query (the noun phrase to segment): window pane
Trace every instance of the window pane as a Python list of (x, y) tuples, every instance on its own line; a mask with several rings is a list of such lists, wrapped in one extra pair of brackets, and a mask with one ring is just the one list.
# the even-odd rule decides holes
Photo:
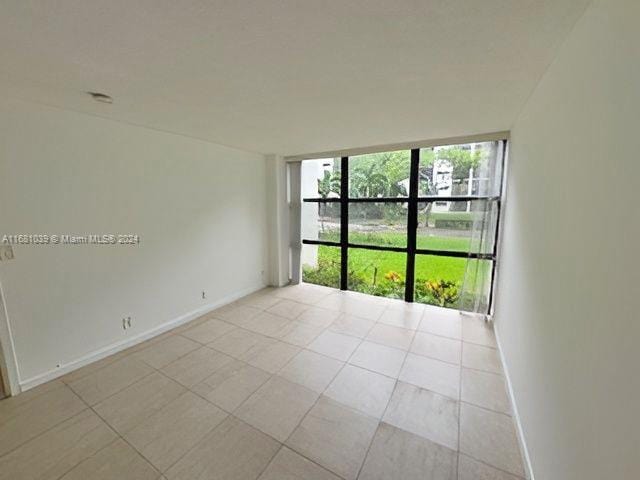
[(320, 240), (340, 242), (340, 215), (341, 207), (339, 202), (303, 202), (302, 206), (301, 221), (301, 235), (303, 239), (312, 240)]
[(466, 271), (461, 293), (460, 303), (458, 308), (461, 310), (488, 313), (490, 292), (492, 283), (491, 279), (492, 273), (493, 262), (488, 260), (469, 259), (466, 266)]
[(414, 297), (417, 302), (464, 310), (473, 310), (473, 305), (477, 301), (484, 307), (488, 302), (488, 294), (491, 283), (490, 279), (492, 262), (488, 260), (481, 260), (429, 255), (417, 255), (415, 263), (415, 284)]
[(336, 198), (340, 197), (340, 182), (341, 174), (340, 172), (341, 158), (326, 158), (328, 159), (307, 160), (301, 161), (301, 188), (302, 198)]
[(374, 203), (349, 203), (349, 242), (353, 244), (406, 247), (407, 243), (407, 204), (401, 203)]
[(348, 253), (349, 264), (348, 269), (348, 286), (349, 290), (380, 296), (392, 298), (404, 298), (406, 263), (406, 253), (379, 251), (351, 248)]
[(326, 286), (336, 288), (340, 288), (340, 272), (341, 256), (339, 247), (332, 247), (320, 245), (309, 245), (303, 244), (301, 254), (302, 276), (303, 282)]
[(497, 215), (497, 205), (494, 201), (478, 200), (477, 201), (459, 202), (465, 209), (459, 208), (460, 211), (450, 211), (439, 209), (437, 202), (419, 203), (418, 209), (417, 249), (425, 249), (482, 253), (492, 253)]
[[(419, 195), (455, 196), (466, 195), (481, 195), (486, 196), (499, 195), (502, 162), (501, 155), (501, 148), (502, 142), (484, 142), (468, 144), (443, 146), (421, 149), (419, 167)], [(466, 210), (464, 204), (450, 202), (441, 202), (437, 205), (441, 210), (454, 211)]]
[(349, 157), (349, 198), (401, 197), (408, 197), (409, 187), (410, 157), (410, 150), (369, 154)]

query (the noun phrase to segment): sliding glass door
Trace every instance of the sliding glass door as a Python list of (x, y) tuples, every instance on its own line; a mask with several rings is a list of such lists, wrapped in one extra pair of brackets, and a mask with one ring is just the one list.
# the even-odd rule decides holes
[(466, 310), (485, 312), (490, 311), (506, 140), (375, 153), (346, 157), (302, 161), (301, 171), (302, 213), (302, 249), (301, 260), (303, 281), (354, 291)]

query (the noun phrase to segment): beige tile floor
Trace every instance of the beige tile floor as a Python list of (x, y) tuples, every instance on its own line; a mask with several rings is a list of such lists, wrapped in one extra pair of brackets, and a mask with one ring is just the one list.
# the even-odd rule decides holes
[(261, 480), (397, 479), (512, 480), (523, 478), (523, 467), (493, 331), (484, 321), (449, 310), (343, 292), (308, 284), (260, 291), (144, 343), (17, 396), (0, 401), (0, 480), (40, 479)]

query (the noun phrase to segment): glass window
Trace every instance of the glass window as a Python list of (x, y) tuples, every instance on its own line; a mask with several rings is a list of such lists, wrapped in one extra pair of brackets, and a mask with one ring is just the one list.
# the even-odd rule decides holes
[(445, 307), (458, 308), (467, 259), (462, 258), (427, 255), (416, 255), (415, 264), (415, 277), (414, 298), (416, 302), (425, 303)]
[(495, 232), (495, 224), (497, 217), (497, 205), (494, 201), (480, 200), (459, 202), (464, 209), (458, 208), (454, 211), (442, 207), (436, 202), (418, 202), (417, 249), (423, 249), (480, 253), (492, 253)]
[[(322, 245), (302, 245), (302, 281), (338, 288), (341, 283), (341, 241), (342, 219), (348, 223), (348, 243), (359, 247), (349, 247), (346, 283), (349, 290), (380, 296), (403, 299), (406, 293), (414, 292), (414, 301), (465, 310), (483, 312), (489, 308), (492, 277), (493, 259), (468, 259), (466, 253), (482, 254), (491, 258), (494, 251), (499, 204), (494, 197), (500, 197), (504, 141), (439, 146), (419, 149), (418, 184), (412, 187), (417, 188), (419, 197), (430, 197), (427, 202), (409, 199), (411, 159), (411, 151), (407, 150), (360, 155), (347, 158), (348, 171), (341, 172), (342, 158), (331, 158), (303, 161), (301, 167), (301, 190), (303, 198), (316, 200), (302, 203), (301, 233), (304, 240), (329, 243)], [(408, 256), (409, 225), (416, 223), (416, 249), (432, 253), (415, 253), (414, 284), (406, 285), (406, 267)], [(341, 176), (349, 174), (348, 192), (341, 191)], [(341, 194), (347, 197), (348, 212), (342, 209)], [(417, 218), (408, 218), (409, 210), (416, 208)], [(399, 252), (385, 249), (405, 250)]]
[(489, 307), (489, 300), (492, 283), (493, 260), (468, 259), (465, 269), (465, 274), (461, 291), (459, 304), (458, 308), (461, 310), (479, 312), (487, 311)]
[[(464, 196), (471, 195), (488, 196), (499, 195), (500, 191), (501, 168), (500, 147), (503, 142), (484, 142), (476, 143), (425, 148), (420, 150), (419, 174), (419, 196)], [(455, 202), (444, 202), (449, 211), (465, 211), (465, 205)]]
[(407, 247), (407, 204), (398, 202), (386, 203), (349, 203), (349, 243), (364, 245), (371, 245), (401, 247)]
[(349, 290), (385, 297), (403, 299), (405, 294), (406, 253), (385, 251), (378, 251), (354, 248), (350, 248), (348, 252), (348, 286)]
[(349, 198), (402, 197), (408, 196), (409, 190), (410, 156), (410, 150), (376, 153), (349, 157)]
[(425, 303), (445, 307), (474, 311), (473, 307), (477, 301), (482, 310), (487, 308), (491, 281), (492, 261), (443, 256), (423, 255), (416, 255), (415, 266), (415, 278), (414, 297), (416, 302)]
[(303, 282), (326, 286), (340, 289), (341, 252), (340, 248), (322, 245), (313, 245), (303, 244), (301, 254), (302, 278)]
[(302, 198), (340, 198), (341, 170), (341, 158), (326, 158), (328, 159), (306, 160), (301, 163), (301, 190)]
[(301, 235), (303, 239), (312, 240), (320, 240), (336, 242), (340, 242), (340, 218), (341, 206), (339, 202), (303, 202), (301, 216)]

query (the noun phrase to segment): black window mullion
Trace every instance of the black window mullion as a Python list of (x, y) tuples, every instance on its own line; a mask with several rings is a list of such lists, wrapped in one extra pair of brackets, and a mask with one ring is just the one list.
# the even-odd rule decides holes
[(418, 193), (419, 169), (419, 149), (411, 149), (410, 179), (409, 184), (409, 194), (407, 226), (407, 250), (406, 269), (405, 276), (406, 280), (405, 285), (405, 302), (413, 302), (414, 298), (415, 256), (416, 252)]
[(341, 157), (341, 188), (340, 193), (341, 215), (341, 229), (340, 233), (341, 255), (341, 264), (340, 287), (341, 290), (348, 290), (348, 202), (349, 192), (348, 157)]

